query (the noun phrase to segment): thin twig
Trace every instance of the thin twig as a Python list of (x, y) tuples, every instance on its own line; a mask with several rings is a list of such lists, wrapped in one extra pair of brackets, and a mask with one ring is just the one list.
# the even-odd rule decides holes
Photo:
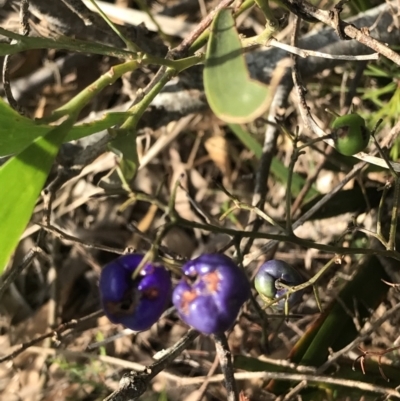
[(5, 292), (10, 285), (21, 273), (23, 271), (29, 266), (37, 255), (43, 253), (43, 250), (39, 247), (35, 247), (31, 248), (25, 256), (20, 264), (13, 266), (8, 270), (4, 274), (2, 277), (2, 281), (0, 285), (0, 300), (1, 300)]
[(210, 25), (216, 13), (221, 9), (228, 7), (235, 0), (221, 0), (217, 5), (206, 17), (204, 17), (194, 30), (173, 50), (173, 55), (181, 55), (187, 52), (191, 46), (199, 37)]
[(301, 49), (293, 45), (289, 45), (278, 41), (276, 39), (272, 39), (266, 44), (281, 49), (303, 58), (306, 58), (311, 56), (323, 58), (337, 60), (356, 61), (375, 60), (379, 60), (379, 54), (375, 53), (366, 55), (339, 55), (320, 52), (311, 50)]
[(13, 359), (20, 354), (29, 348), (38, 343), (48, 338), (53, 338), (59, 342), (62, 334), (69, 329), (75, 329), (79, 325), (86, 322), (99, 317), (105, 313), (101, 310), (84, 317), (80, 319), (74, 320), (69, 321), (71, 322), (64, 323), (60, 325), (55, 329), (48, 332), (18, 346), (19, 347), (9, 354), (2, 357), (0, 357), (0, 363)]
[[(237, 380), (247, 380), (262, 379), (266, 380), (271, 379), (289, 381), (304, 381), (316, 383), (323, 383), (335, 385), (343, 387), (351, 388), (374, 393), (378, 393), (394, 397), (400, 398), (400, 392), (394, 389), (375, 385), (359, 381), (337, 378), (330, 376), (314, 375), (280, 372), (267, 372), (263, 371), (261, 372), (243, 372), (235, 373), (234, 377)], [(202, 377), (186, 378), (176, 377), (176, 382), (178, 386), (189, 386), (200, 383), (206, 379), (203, 375)], [(223, 379), (223, 375), (216, 375), (209, 379), (210, 382), (217, 383)]]
[(282, 0), (283, 4), (296, 15), (298, 15), (300, 10), (305, 14), (318, 20), (333, 28), (337, 31), (342, 32), (349, 38), (357, 40), (360, 43), (372, 49), (376, 52), (384, 56), (400, 66), (400, 55), (391, 49), (385, 44), (373, 38), (370, 34), (368, 28), (359, 29), (354, 25), (332, 17), (332, 11), (328, 10), (323, 10), (318, 8), (304, 0), (300, 2), (296, 2), (292, 3), (288, 0)]

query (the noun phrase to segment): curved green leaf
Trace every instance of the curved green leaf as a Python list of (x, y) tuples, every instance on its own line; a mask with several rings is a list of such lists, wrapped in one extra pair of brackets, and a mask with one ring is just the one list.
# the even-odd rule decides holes
[(209, 105), (215, 114), (224, 121), (232, 123), (243, 123), (252, 121), (267, 111), (270, 99), (268, 86), (250, 78), (245, 59), (242, 53), (242, 48), (240, 39), (235, 26), (235, 22), (230, 9), (222, 9), (217, 14), (213, 22), (208, 44), (203, 76), (205, 92)]

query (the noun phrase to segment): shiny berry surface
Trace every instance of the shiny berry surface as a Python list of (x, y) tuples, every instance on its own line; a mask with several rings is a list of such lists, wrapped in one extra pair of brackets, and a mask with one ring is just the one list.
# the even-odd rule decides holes
[(102, 305), (105, 313), (111, 322), (115, 323), (119, 323), (135, 331), (142, 331), (150, 328), (160, 317), (170, 302), (172, 285), (169, 272), (162, 266), (147, 262), (136, 278), (132, 281), (132, 274), (143, 259), (143, 255), (137, 254), (129, 254), (120, 257), (106, 265), (102, 270), (100, 277), (99, 286)]
[(370, 137), (370, 132), (366, 126), (365, 121), (360, 115), (354, 113), (338, 117), (332, 123), (333, 134), (332, 134), (337, 151), (344, 155), (349, 156), (353, 155), (364, 150), (368, 145)]
[(250, 284), (243, 270), (238, 267), (230, 258), (221, 254), (205, 254), (185, 264), (182, 268), (184, 276), (173, 291), (173, 302), (182, 320), (186, 323), (204, 334), (215, 334), (222, 333), (230, 328), (235, 321), (241, 307), (250, 295)]
[[(269, 260), (261, 266), (255, 277), (255, 287), (258, 293), (263, 296), (264, 299), (271, 301), (282, 296), (287, 293), (287, 288), (282, 288), (281, 283), (285, 286), (295, 286), (304, 283), (304, 278), (298, 271), (284, 261), (278, 260)], [(288, 306), (290, 308), (300, 302), (304, 291), (297, 291), (289, 296)], [(280, 310), (284, 310), (285, 306), (285, 299), (281, 299), (278, 303), (274, 304), (275, 309)]]

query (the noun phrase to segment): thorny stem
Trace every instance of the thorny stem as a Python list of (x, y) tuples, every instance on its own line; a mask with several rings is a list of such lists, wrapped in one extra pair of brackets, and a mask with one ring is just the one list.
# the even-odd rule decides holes
[(220, 363), (221, 369), (224, 375), (225, 385), (227, 392), (227, 401), (239, 401), (239, 396), (234, 375), (231, 352), (230, 351), (226, 336), (223, 332), (222, 334), (214, 335), (216, 350)]
[(55, 121), (64, 116), (71, 114), (71, 110), (78, 110), (82, 108), (105, 88), (113, 83), (124, 74), (134, 70), (139, 67), (138, 61), (128, 61), (121, 64), (111, 67), (108, 72), (100, 77), (61, 107), (54, 111), (46, 121), (51, 122)]
[(158, 94), (168, 81), (172, 78), (175, 73), (173, 69), (162, 67), (157, 74), (157, 79), (154, 79), (154, 85), (150, 85), (148, 90), (138, 102), (131, 107), (128, 111), (132, 113), (132, 116), (130, 117), (122, 124), (120, 129), (118, 129), (118, 133), (125, 131), (126, 133), (131, 132), (135, 130), (136, 126), (143, 114), (157, 94)]

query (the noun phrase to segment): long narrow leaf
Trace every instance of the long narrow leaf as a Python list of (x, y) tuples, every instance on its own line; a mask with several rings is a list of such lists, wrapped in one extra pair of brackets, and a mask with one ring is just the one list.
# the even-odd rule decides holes
[(23, 232), (28, 224), (37, 200), (45, 182), (53, 162), (64, 139), (73, 125), (73, 119), (71, 118), (52, 130), (45, 136), (37, 139), (20, 153), (9, 160), (0, 168), (0, 222), (1, 226), (0, 231), (0, 274), (1, 274), (13, 253)]

